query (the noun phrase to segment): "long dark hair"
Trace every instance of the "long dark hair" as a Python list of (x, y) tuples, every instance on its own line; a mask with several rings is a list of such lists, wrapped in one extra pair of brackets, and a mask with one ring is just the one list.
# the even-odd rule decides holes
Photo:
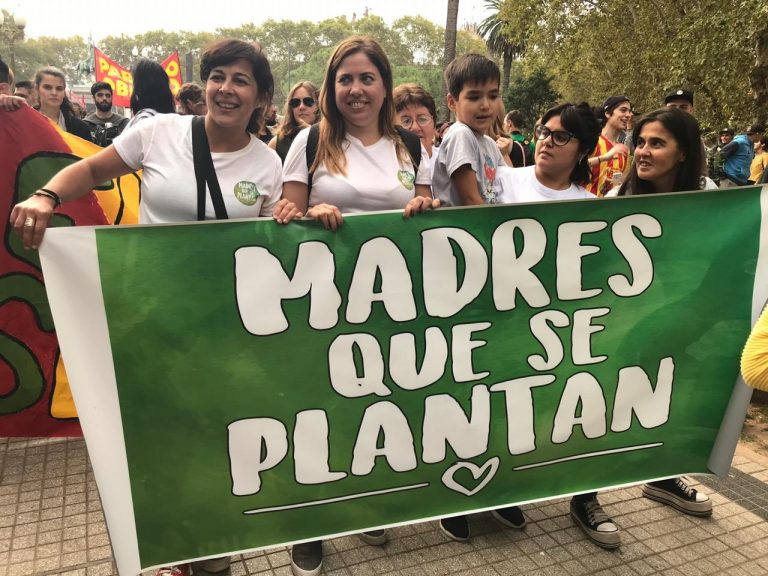
[[(643, 126), (651, 122), (659, 121), (673, 136), (678, 147), (684, 153), (684, 158), (678, 165), (677, 172), (672, 189), (666, 192), (674, 192), (701, 189), (701, 178), (704, 160), (698, 122), (690, 113), (674, 108), (665, 107), (651, 112), (643, 116), (635, 125), (632, 135), (632, 143), (636, 146)], [(656, 192), (651, 182), (640, 178), (637, 173), (636, 161), (633, 161), (629, 174), (619, 189), (618, 196), (649, 194)]]
[(168, 75), (159, 63), (143, 58), (136, 62), (132, 69), (133, 81), (133, 91), (130, 101), (131, 110), (134, 115), (146, 108), (151, 108), (162, 114), (175, 112), (174, 98), (170, 88)]
[(600, 135), (601, 127), (589, 104), (583, 102), (577, 105), (570, 103), (561, 104), (546, 111), (541, 120), (542, 125), (552, 118), (559, 116), (563, 128), (572, 133), (579, 143), (578, 152), (582, 157), (573, 169), (570, 175), (570, 182), (583, 186), (592, 180), (592, 174), (588, 162), (588, 156), (595, 149)]

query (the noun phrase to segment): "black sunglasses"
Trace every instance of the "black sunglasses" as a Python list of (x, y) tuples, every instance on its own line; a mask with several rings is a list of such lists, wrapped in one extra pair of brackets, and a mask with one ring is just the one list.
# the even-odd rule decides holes
[(293, 108), (298, 108), (302, 102), (307, 107), (313, 107), (316, 102), (314, 98), (309, 97), (305, 97), (301, 99), (297, 98), (293, 98), (289, 100), (289, 105)]

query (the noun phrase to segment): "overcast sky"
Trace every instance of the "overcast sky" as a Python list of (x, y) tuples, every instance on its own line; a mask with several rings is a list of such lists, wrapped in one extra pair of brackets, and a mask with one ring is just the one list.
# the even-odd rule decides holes
[[(281, 19), (318, 21), (328, 18), (344, 15), (350, 18), (354, 12), (361, 18), (367, 6), (371, 13), (380, 16), (389, 24), (403, 15), (421, 15), (444, 27), (446, 18), (446, 0), (293, 0), (16, 0), (0, 0), (0, 7), (27, 19), (26, 33), (30, 37), (48, 36), (63, 37), (79, 35), (86, 39), (92, 34), (95, 43), (105, 36), (122, 34), (131, 35), (157, 29), (197, 31), (212, 31), (220, 27), (234, 27), (250, 22), (258, 24), (268, 19)], [(459, 25), (465, 22), (479, 22), (486, 14), (483, 0), (460, 0)]]

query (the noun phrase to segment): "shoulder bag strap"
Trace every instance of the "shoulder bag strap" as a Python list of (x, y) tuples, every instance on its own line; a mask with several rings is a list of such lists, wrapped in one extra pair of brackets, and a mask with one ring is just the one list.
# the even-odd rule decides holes
[(207, 183), (217, 219), (227, 219), (228, 217), (213, 163), (204, 124), (204, 116), (196, 116), (192, 121), (192, 141), (194, 169), (197, 182), (197, 221), (205, 220), (206, 188)]
[(308, 183), (307, 181), (308, 196), (312, 187), (313, 173), (311, 169), (316, 157), (319, 140), (319, 124), (315, 124), (310, 127), (306, 147), (306, 161), (308, 173)]

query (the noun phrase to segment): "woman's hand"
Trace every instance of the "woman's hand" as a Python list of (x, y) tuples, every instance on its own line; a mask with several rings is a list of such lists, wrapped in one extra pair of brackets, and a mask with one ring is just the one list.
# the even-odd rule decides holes
[(294, 219), (301, 218), (305, 215), (297, 208), (295, 203), (283, 197), (275, 206), (273, 213), (273, 218), (280, 224), (286, 224)]
[(321, 221), (325, 228), (335, 231), (343, 224), (343, 218), (341, 212), (338, 207), (328, 204), (320, 204), (310, 208), (307, 212), (305, 216)]
[(629, 149), (624, 144), (618, 143), (613, 146), (613, 148), (609, 151), (610, 157), (614, 157), (617, 155), (623, 155), (626, 159), (629, 155)]
[(53, 214), (54, 208), (54, 200), (45, 196), (33, 196), (18, 204), (13, 209), (9, 221), (15, 232), (20, 238), (25, 249), (37, 249), (42, 241), (44, 233)]
[(404, 210), (403, 217), (407, 219), (411, 216), (429, 209), (435, 209), (439, 207), (440, 203), (439, 199), (434, 199), (430, 197), (420, 196), (416, 196), (409, 201)]
[(0, 109), (10, 112), (20, 108), (24, 105), (28, 105), (25, 99), (20, 97), (2, 94), (0, 97)]
[(496, 143), (498, 148), (502, 155), (507, 155), (507, 156), (511, 154), (512, 140), (506, 137), (501, 136), (496, 139)]

